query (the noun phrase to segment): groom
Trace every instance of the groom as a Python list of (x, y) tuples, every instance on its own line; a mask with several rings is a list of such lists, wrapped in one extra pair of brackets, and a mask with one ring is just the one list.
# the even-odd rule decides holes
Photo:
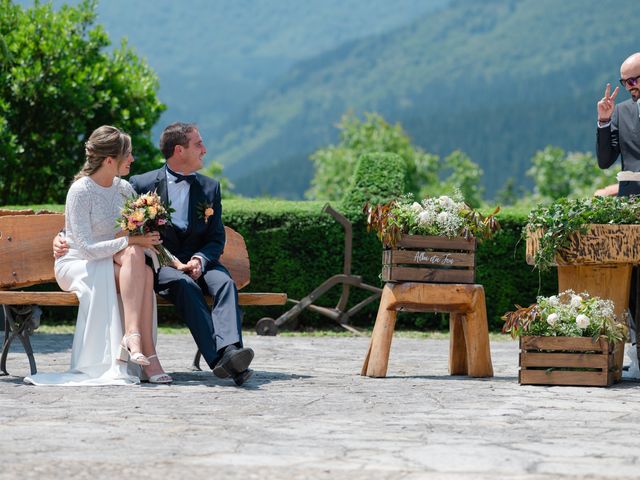
[[(161, 267), (157, 274), (156, 287), (158, 294), (173, 303), (188, 326), (203, 357), (219, 378), (232, 377), (237, 385), (242, 385), (253, 373), (248, 368), (254, 356), (253, 350), (242, 346), (241, 324), (242, 314), (238, 304), (238, 295), (236, 287), (227, 270), (219, 261), (225, 245), (225, 233), (222, 219), (221, 196), (219, 182), (196, 172), (203, 167), (203, 158), (207, 151), (195, 124), (175, 123), (165, 127), (160, 140), (160, 149), (167, 162), (162, 168), (144, 174), (131, 177), (129, 181), (138, 194), (156, 190), (166, 204), (170, 204), (176, 210), (172, 215), (172, 225), (162, 232), (163, 245), (182, 262), (188, 266), (187, 270), (181, 271), (171, 267)], [(213, 309), (210, 311), (203, 294), (213, 296)]]
[[(172, 215), (172, 225), (165, 228), (161, 234), (164, 246), (187, 267), (182, 271), (171, 267), (161, 267), (157, 273), (155, 289), (158, 294), (174, 304), (189, 328), (201, 354), (218, 378), (231, 377), (239, 387), (249, 379), (253, 372), (248, 368), (254, 356), (253, 349), (243, 347), (241, 331), (241, 311), (238, 305), (238, 295), (236, 287), (227, 270), (219, 261), (225, 245), (225, 233), (222, 221), (221, 195), (219, 182), (196, 172), (203, 167), (203, 158), (207, 151), (195, 124), (175, 123), (165, 127), (160, 140), (160, 149), (167, 163), (159, 169), (131, 177), (129, 181), (138, 194), (156, 190), (165, 204), (170, 204), (176, 210)], [(53, 248), (57, 256), (63, 252), (60, 237), (56, 237)], [(210, 294), (213, 298), (213, 307), (210, 311), (203, 294)]]

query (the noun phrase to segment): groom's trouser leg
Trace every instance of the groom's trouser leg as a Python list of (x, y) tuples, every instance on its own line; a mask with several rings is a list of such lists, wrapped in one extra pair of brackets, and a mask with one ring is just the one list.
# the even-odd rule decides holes
[(173, 268), (162, 267), (158, 272), (156, 280), (156, 292), (174, 305), (190, 330), (200, 352), (208, 365), (215, 365), (219, 357), (217, 350), (214, 329), (209, 308), (205, 300), (200, 286), (186, 274)]
[(213, 327), (217, 351), (233, 343), (242, 348), (242, 336), (241, 332), (242, 320), (242, 312), (238, 303), (238, 294), (236, 286), (225, 267), (220, 264), (215, 264), (207, 267), (206, 271), (199, 281), (204, 291), (213, 297), (213, 307), (210, 314)]

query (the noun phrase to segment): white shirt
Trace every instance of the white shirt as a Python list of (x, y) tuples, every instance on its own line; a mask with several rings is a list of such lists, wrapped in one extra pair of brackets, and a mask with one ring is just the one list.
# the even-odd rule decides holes
[[(188, 226), (188, 215), (189, 199), (190, 185), (187, 181), (183, 181), (176, 183), (177, 178), (167, 168), (166, 171), (168, 197), (170, 201), (171, 207), (175, 209), (171, 216), (171, 221), (173, 225), (182, 230), (186, 230)], [(192, 259), (197, 258), (200, 262), (203, 270), (206, 263), (205, 259), (200, 256), (193, 256)]]

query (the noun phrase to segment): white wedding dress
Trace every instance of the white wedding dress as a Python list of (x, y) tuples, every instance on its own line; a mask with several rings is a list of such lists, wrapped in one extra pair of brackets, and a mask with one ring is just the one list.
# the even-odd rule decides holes
[[(63, 290), (74, 292), (80, 301), (72, 349), (70, 369), (63, 373), (39, 373), (25, 378), (24, 382), (36, 385), (82, 386), (125, 385), (139, 383), (140, 368), (135, 364), (117, 361), (119, 347), (123, 333), (123, 314), (121, 301), (115, 285), (113, 255), (128, 245), (127, 237), (115, 238), (116, 222), (126, 199), (136, 193), (128, 182), (116, 177), (111, 187), (102, 187), (88, 177), (82, 177), (73, 183), (68, 192), (65, 207), (65, 222), (66, 238), (70, 248), (68, 253), (55, 261), (55, 274), (57, 282)], [(154, 342), (156, 334), (156, 307), (154, 294)]]

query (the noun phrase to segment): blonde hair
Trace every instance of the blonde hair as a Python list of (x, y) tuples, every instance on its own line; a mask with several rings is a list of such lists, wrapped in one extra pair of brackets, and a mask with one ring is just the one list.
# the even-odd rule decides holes
[(131, 150), (131, 139), (129, 135), (112, 126), (105, 125), (95, 129), (85, 144), (85, 162), (82, 168), (74, 177), (74, 181), (85, 176), (89, 176), (96, 172), (101, 166), (106, 158), (110, 157), (117, 160), (118, 164), (123, 161)]

